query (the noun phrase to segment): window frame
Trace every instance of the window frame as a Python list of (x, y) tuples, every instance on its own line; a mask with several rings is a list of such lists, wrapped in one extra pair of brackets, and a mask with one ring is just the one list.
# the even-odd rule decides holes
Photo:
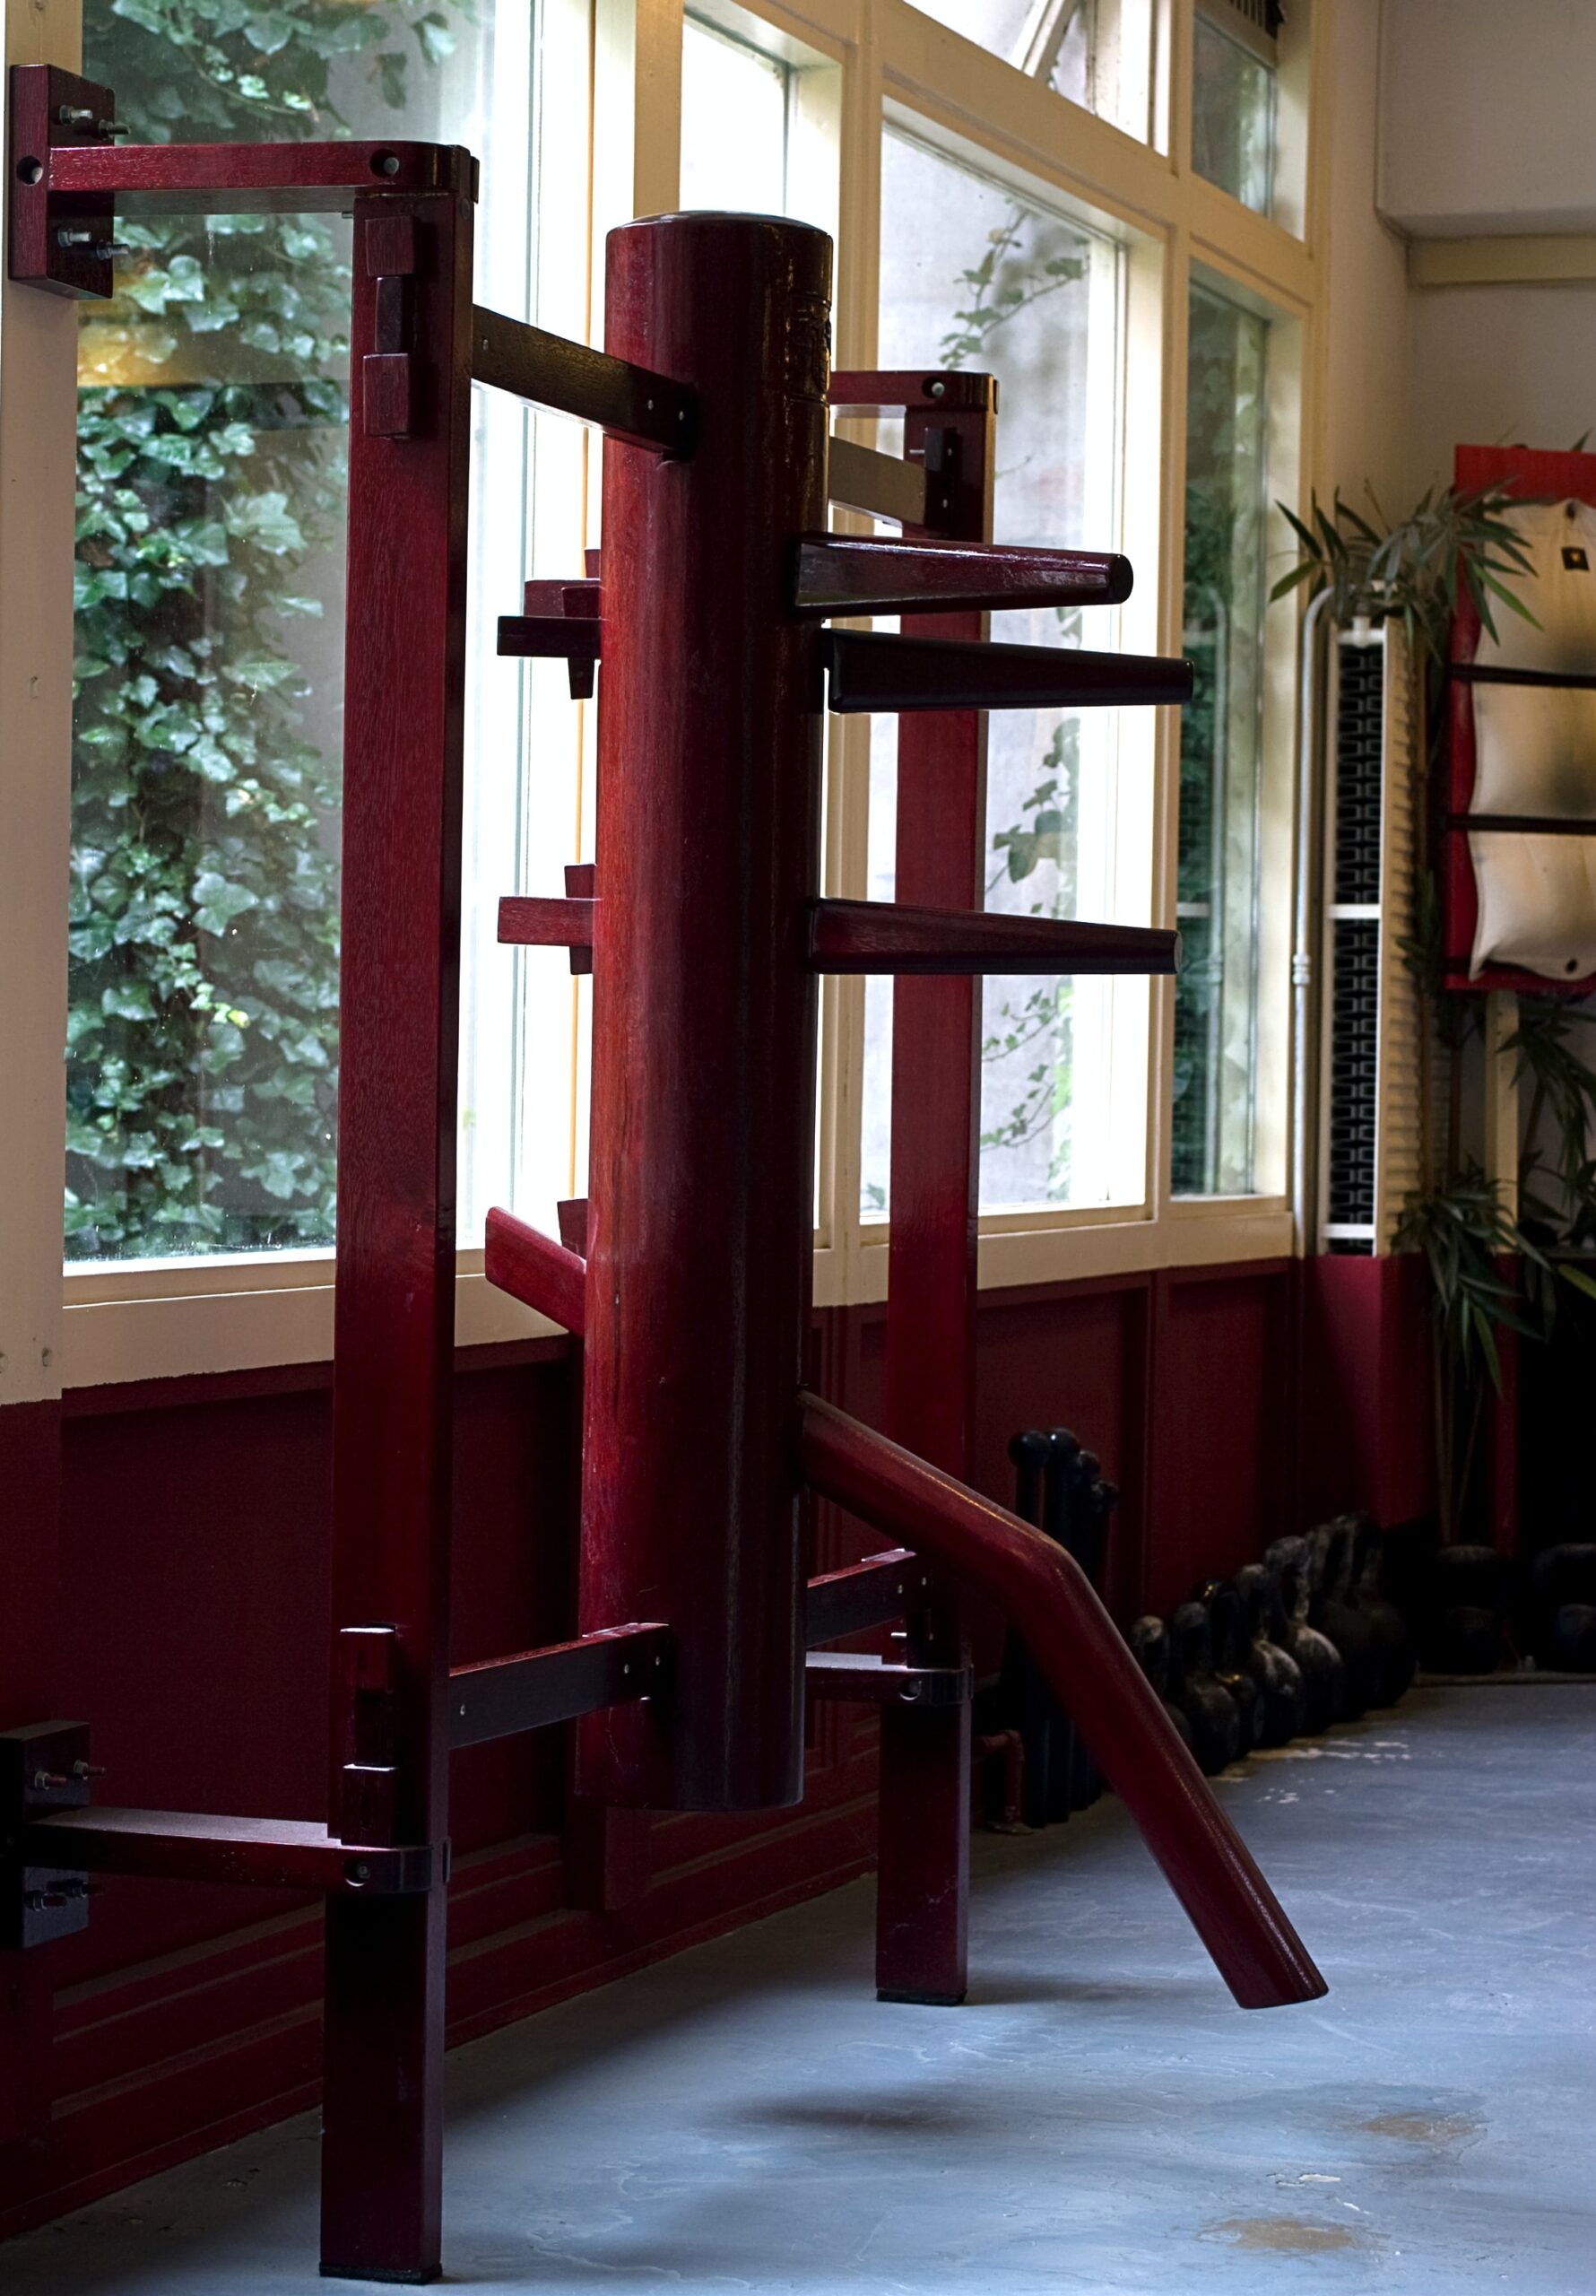
[[(881, 131), (889, 104), (929, 140), (960, 142), (992, 172), (1015, 171), (1123, 229), (1129, 253), (1125, 340), (1126, 535), (1141, 575), (1124, 633), (1132, 648), (1175, 651), (1181, 629), (1186, 303), (1193, 263), (1290, 320), (1299, 349), (1297, 505), (1315, 478), (1323, 387), (1328, 7), (1294, 8), (1279, 73), (1279, 111), (1299, 140), (1276, 182), (1301, 187), (1266, 219), (1194, 175), (1189, 161), (1193, 0), (1155, 0), (1154, 140), (1141, 143), (900, 0), (744, 0), (736, 12), (824, 66), (822, 110), (837, 121), (838, 255), (834, 326), (838, 364), (868, 367), (875, 358)], [(55, 1395), (62, 1387), (325, 1360), (331, 1348), (332, 1254), (300, 1251), (231, 1259), (62, 1265), (57, 1238), (63, 1144), (59, 1056), (65, 997), (65, 772), (71, 647), (70, 597), (73, 308), (5, 284), (0, 322), (0, 471), (11, 512), (0, 535), (0, 696), (31, 693), (13, 818), (22, 827), (0, 860), (0, 946), (38, 992), (2, 1023), (15, 1114), (0, 1152), (0, 1289), (5, 1295), (0, 1397)], [(1004, 1289), (1184, 1265), (1276, 1257), (1294, 1248), (1284, 1152), (1273, 1155), (1280, 1187), (1247, 1197), (1172, 1199), (1169, 1189), (1170, 984), (1152, 983), (1148, 1038), (1147, 1197), (1141, 1206), (984, 1214), (978, 1250), (982, 1287)], [(603, 239), (613, 223), (676, 204), (684, 0), (591, 0), (588, 336), (602, 331)], [(858, 1217), (863, 981), (834, 978), (823, 985), (817, 1306), (865, 1303), (885, 1296), (888, 1227)], [(864, 891), (868, 755), (865, 727), (838, 720), (831, 744), (824, 871), (831, 893)], [(1265, 776), (1266, 869), (1275, 872), (1294, 835), (1296, 615), (1278, 608)], [(1179, 738), (1170, 711), (1154, 727), (1149, 917), (1173, 922)], [(1289, 899), (1267, 900), (1259, 970), (1276, 1036), (1266, 1099), (1285, 1124), (1289, 1053)], [(556, 1328), (486, 1285), (479, 1250), (460, 1252), (456, 1329), (462, 1345), (537, 1337)], [(11, 57), (77, 66), (76, 26), (23, 0), (4, 0)], [(598, 457), (589, 456), (589, 503), (595, 511)], [(722, 15), (721, 0), (695, 0), (696, 13)]]

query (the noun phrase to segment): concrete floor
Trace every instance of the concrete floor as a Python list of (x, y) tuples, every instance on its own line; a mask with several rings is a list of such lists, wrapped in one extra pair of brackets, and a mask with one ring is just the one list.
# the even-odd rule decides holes
[[(1234, 2009), (1116, 1803), (1039, 1838), (978, 1840), (970, 2003), (959, 2012), (877, 2005), (870, 1995), (872, 1895), (862, 1883), (480, 2042), (452, 2058), (445, 2247), (451, 2283), (497, 2296), (613, 2288), (1087, 2296), (1089, 2292), (1427, 2296), (1592, 2296), (1596, 2290), (1596, 1688), (1418, 1691), (1392, 1714), (1252, 1762), (1219, 1787), (1331, 1983), (1322, 2004), (1246, 2016)], [(237, 2144), (0, 2248), (4, 2296), (280, 2296), (316, 2286), (316, 2129), (304, 2118)]]

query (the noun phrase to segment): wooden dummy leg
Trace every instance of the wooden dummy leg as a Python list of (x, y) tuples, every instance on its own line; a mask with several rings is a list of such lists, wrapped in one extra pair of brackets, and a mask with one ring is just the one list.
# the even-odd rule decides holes
[(425, 1896), (338, 1900), (327, 1905), (322, 2266), (325, 2274), (406, 2283), (439, 2274), (448, 1745), (447, 1729), (462, 765), (472, 241), (471, 204), (450, 195), (370, 195), (355, 198), (352, 328), (335, 1347), (334, 1398), (333, 1735), (328, 1822), (343, 1839), (434, 1844), (435, 1882)]
[[(969, 1474), (974, 1400), (981, 982), (976, 978), (903, 978), (895, 983), (886, 1422), (892, 1439), (962, 1478)], [(970, 1708), (885, 1709), (882, 1719), (876, 1980), (880, 1998), (956, 2005), (967, 1993), (970, 1797)], [(896, 900), (963, 910), (983, 907), (985, 781), (984, 721), (975, 712), (899, 718)], [(926, 399), (906, 414), (906, 450), (924, 454), (940, 535), (990, 540), (994, 387), (987, 377), (947, 376), (941, 402)], [(961, 1665), (968, 1658), (967, 1626), (958, 1596), (946, 1578), (934, 1583), (930, 1606), (906, 1620), (906, 1657), (919, 1664)], [(969, 639), (986, 635), (982, 614), (915, 616), (915, 635)]]

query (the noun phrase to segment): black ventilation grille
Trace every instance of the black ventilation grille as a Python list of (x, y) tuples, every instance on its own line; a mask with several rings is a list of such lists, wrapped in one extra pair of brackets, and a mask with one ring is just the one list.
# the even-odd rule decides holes
[(1334, 900), (1337, 904), (1376, 904), (1380, 899), (1381, 797), (1383, 716), (1383, 647), (1345, 644), (1339, 645), (1339, 703), (1336, 726)]
[(1372, 1226), (1375, 1218), (1379, 945), (1379, 924), (1374, 919), (1338, 919), (1332, 922), (1332, 1013), (1331, 1062), (1328, 1221), (1331, 1226)]

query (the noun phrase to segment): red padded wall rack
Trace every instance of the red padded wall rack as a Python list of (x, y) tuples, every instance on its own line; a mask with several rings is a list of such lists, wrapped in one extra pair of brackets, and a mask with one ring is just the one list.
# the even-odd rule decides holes
[[(633, 1810), (771, 1808), (802, 1797), (804, 1694), (873, 1701), (883, 1713), (878, 1989), (887, 1997), (956, 2003), (966, 1989), (971, 1590), (1023, 1620), (1028, 1639), (1244, 2006), (1314, 1998), (1324, 1984), (1079, 1569), (1052, 1541), (968, 1489), (975, 1292), (977, 981), (983, 971), (1171, 971), (1173, 933), (982, 914), (983, 708), (1177, 701), (1190, 691), (1185, 663), (984, 644), (984, 613), (1007, 604), (1115, 601), (1131, 570), (1113, 554), (998, 548), (990, 538), (995, 386), (966, 373), (828, 376), (830, 241), (806, 225), (725, 215), (655, 218), (611, 236), (604, 354), (472, 306), (473, 163), (464, 152), (405, 143), (114, 148), (111, 91), (40, 66), (13, 74), (12, 276), (57, 293), (105, 294), (116, 213), (339, 208), (354, 213), (329, 1778), (325, 1823), (95, 1807), (84, 1726), (48, 1721), (0, 1736), (0, 1945), (14, 1956), (82, 1924), (90, 1873), (232, 1881), (324, 1893), (326, 1911), (323, 2272), (417, 2283), (439, 2274), (448, 1755), (456, 1747), (577, 1720), (579, 1792), (621, 1841)], [(598, 853), (558, 900), (506, 899), (500, 938), (568, 949), (594, 977), (592, 1184), (555, 1243), (506, 1211), (490, 1218), (489, 1275), (566, 1325), (585, 1348), (579, 1636), (569, 1643), (450, 1670), (447, 1609), (469, 388), (475, 379), (604, 430), (603, 560), (596, 578), (533, 585), (500, 650), (565, 657), (581, 691), (602, 662)], [(817, 978), (828, 970), (896, 977), (894, 1125), (886, 1437), (807, 1390)], [(897, 903), (825, 900), (818, 870), (824, 709), (902, 712)], [(806, 1492), (847, 1509), (895, 1544), (806, 1584), (798, 1529)], [(828, 439), (828, 403), (903, 414), (904, 461)], [(828, 499), (900, 521), (901, 541), (829, 536)], [(897, 1664), (824, 1647), (898, 1620), (906, 1638)], [(826, 627), (874, 612), (918, 617), (906, 638)]]

